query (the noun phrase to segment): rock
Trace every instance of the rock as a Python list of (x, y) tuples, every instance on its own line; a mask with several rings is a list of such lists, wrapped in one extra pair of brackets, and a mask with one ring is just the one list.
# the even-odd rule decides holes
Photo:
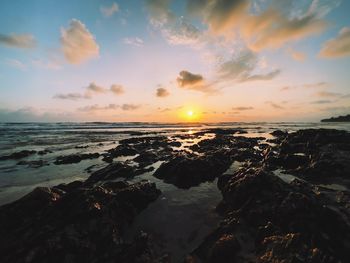
[(276, 130), (270, 133), (270, 134), (276, 137), (284, 137), (288, 135), (288, 132), (280, 130)]
[(52, 153), (52, 151), (47, 149), (43, 150), (41, 150), (36, 153), (39, 155), (45, 155), (49, 153)]
[(198, 185), (203, 182), (207, 181), (211, 181), (224, 172), (228, 169), (232, 162), (228, 155), (225, 154), (225, 152), (215, 152), (210, 155), (204, 156), (199, 156), (183, 154), (176, 156), (169, 161), (161, 164), (154, 174), (155, 177), (162, 179), (167, 183), (171, 183), (180, 188), (189, 188)]
[(202, 262), (226, 262), (241, 262), (347, 262), (350, 255), (350, 226), (347, 221), (347, 213), (343, 207), (337, 209), (330, 200), (314, 192), (312, 187), (308, 183), (295, 180), (289, 185), (276, 176), (260, 168), (244, 168), (231, 175), (224, 175), (219, 177), (218, 184), (223, 195), (223, 200), (219, 207), (224, 217), (218, 228), (207, 237), (200, 246), (191, 253), (190, 258), (197, 258)]
[(85, 154), (74, 154), (65, 156), (61, 156), (57, 157), (54, 163), (55, 164), (57, 165), (66, 164), (78, 163), (83, 160), (88, 159), (92, 159), (99, 158), (100, 154), (98, 153), (89, 153)]
[(113, 157), (126, 156), (132, 156), (137, 154), (139, 152), (134, 149), (134, 148), (124, 145), (119, 145), (115, 148), (110, 150), (108, 150), (109, 156), (115, 158)]
[(265, 153), (265, 160), (264, 162), (266, 167), (271, 167), (275, 169), (280, 168), (286, 170), (288, 173), (299, 176), (308, 180), (321, 182), (324, 181), (334, 180), (338, 178), (349, 180), (350, 168), (350, 134), (345, 131), (326, 129), (307, 129), (305, 130), (300, 130), (294, 133), (288, 134), (281, 143)]
[(22, 150), (24, 151), (16, 152), (15, 152), (9, 155), (1, 156), (0, 155), (0, 160), (8, 160), (12, 159), (14, 160), (21, 159), (27, 157), (36, 153), (36, 151), (34, 150)]
[(112, 179), (121, 178), (131, 178), (135, 176), (135, 169), (129, 165), (118, 162), (116, 163), (112, 163), (103, 168), (92, 173), (88, 179), (85, 181), (88, 183), (95, 183), (99, 181), (114, 180)]
[(148, 151), (141, 153), (141, 154), (133, 159), (133, 161), (137, 162), (142, 167), (144, 167), (150, 165), (154, 163), (159, 159), (158, 155), (150, 151)]
[(56, 188), (39, 188), (13, 203), (0, 207), (0, 261), (5, 263), (10, 262), (64, 262), (157, 262), (150, 247), (148, 235), (144, 234), (137, 236), (133, 242), (129, 244), (123, 240), (123, 235), (127, 226), (139, 212), (158, 197), (160, 193), (152, 183), (146, 182), (141, 182), (133, 184), (121, 183), (117, 185), (110, 184), (93, 187), (77, 185), (69, 189), (64, 190)]
[(36, 160), (34, 161), (21, 161), (16, 164), (19, 165), (27, 165), (29, 167), (34, 168), (38, 168), (49, 164), (46, 161), (42, 160)]

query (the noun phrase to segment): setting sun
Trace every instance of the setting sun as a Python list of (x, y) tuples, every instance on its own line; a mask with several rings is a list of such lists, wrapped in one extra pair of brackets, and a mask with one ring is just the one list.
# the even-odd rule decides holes
[(191, 109), (190, 111), (187, 112), (187, 116), (189, 117), (193, 117), (194, 113)]

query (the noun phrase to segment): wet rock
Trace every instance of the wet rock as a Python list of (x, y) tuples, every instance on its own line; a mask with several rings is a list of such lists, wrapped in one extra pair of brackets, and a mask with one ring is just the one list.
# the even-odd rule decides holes
[(108, 184), (96, 187), (90, 187), (78, 185), (64, 190), (57, 188), (37, 188), (27, 195), (13, 203), (0, 207), (0, 262), (64, 262), (157, 262), (150, 247), (147, 234), (141, 234), (130, 244), (124, 242), (123, 237), (126, 228), (137, 214), (158, 197), (160, 193), (152, 183), (144, 182), (129, 184), (120, 182), (116, 184)]
[(100, 154), (98, 153), (89, 153), (85, 154), (74, 154), (65, 156), (61, 156), (57, 157), (54, 163), (55, 164), (57, 165), (66, 164), (78, 163), (83, 160), (88, 159), (92, 159), (99, 158)]
[(184, 154), (180, 154), (174, 157), (167, 162), (161, 164), (154, 174), (155, 177), (162, 179), (167, 183), (171, 183), (180, 188), (189, 188), (198, 185), (202, 182), (215, 180), (214, 179), (218, 176), (225, 172), (231, 164), (231, 160), (228, 155), (223, 152), (217, 152), (204, 156), (200, 156)]
[(34, 150), (22, 150), (24, 151), (16, 152), (15, 152), (9, 155), (1, 156), (0, 155), (0, 160), (14, 160), (21, 159), (27, 157), (36, 153), (36, 151)]
[(276, 168), (281, 168), (292, 174), (302, 177), (308, 180), (315, 181), (330, 180), (338, 178), (342, 178), (348, 180), (348, 176), (350, 171), (350, 134), (345, 131), (326, 129), (309, 129), (305, 130), (300, 130), (294, 133), (288, 134), (282, 142), (265, 154), (265, 165)]
[(45, 155), (51, 153), (52, 153), (52, 151), (47, 149), (43, 150), (41, 150), (36, 153), (39, 155)]
[(159, 160), (159, 159), (158, 155), (150, 151), (148, 151), (141, 153), (141, 154), (133, 159), (133, 161), (137, 162), (142, 167), (144, 167), (152, 164)]
[(32, 168), (38, 168), (49, 164), (46, 161), (42, 160), (37, 160), (33, 161), (21, 161), (16, 164), (19, 165), (25, 165)]
[(276, 137), (286, 137), (288, 134), (288, 132), (280, 130), (276, 130), (270, 133), (270, 134)]
[(174, 147), (181, 147), (181, 142), (176, 141), (172, 141), (167, 144)]
[(121, 178), (131, 178), (135, 176), (136, 175), (135, 170), (133, 167), (123, 163), (117, 162), (118, 163), (114, 163), (107, 165), (107, 166), (92, 173), (86, 182), (89, 183), (95, 183), (99, 181), (114, 180), (112, 179)]
[(138, 153), (134, 148), (124, 145), (119, 145), (115, 148), (110, 150), (107, 150), (111, 157), (128, 156), (132, 156), (137, 154)]
[[(336, 209), (333, 202), (330, 207), (330, 201), (314, 192), (309, 184), (297, 180), (288, 185), (276, 176), (259, 168), (242, 169), (231, 175), (226, 175), (219, 177), (218, 184), (223, 195), (223, 200), (220, 206), (220, 212), (225, 216), (218, 228), (206, 238), (202, 244), (190, 255), (194, 258), (198, 258), (203, 262), (226, 262), (219, 256), (225, 254), (227, 258), (232, 257), (227, 262), (346, 262), (350, 255), (350, 226), (347, 220), (347, 212), (342, 208)], [(218, 258), (213, 258), (213, 251), (219, 248)], [(221, 240), (230, 240), (222, 246)]]

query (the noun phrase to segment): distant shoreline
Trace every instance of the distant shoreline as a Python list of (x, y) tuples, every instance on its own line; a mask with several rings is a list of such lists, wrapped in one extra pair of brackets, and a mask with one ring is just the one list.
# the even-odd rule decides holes
[(326, 119), (322, 119), (321, 122), (350, 122), (350, 113), (349, 115), (334, 117), (333, 117)]

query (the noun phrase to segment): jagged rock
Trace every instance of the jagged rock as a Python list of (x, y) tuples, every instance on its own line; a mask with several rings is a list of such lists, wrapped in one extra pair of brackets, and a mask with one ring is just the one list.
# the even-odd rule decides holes
[(94, 187), (88, 187), (79, 183), (75, 183), (69, 187), (37, 188), (22, 198), (10, 204), (0, 207), (0, 262), (12, 262), (67, 262), (157, 262), (150, 248), (147, 235), (143, 234), (135, 238), (134, 243), (128, 244), (123, 241), (123, 233), (126, 227), (140, 211), (157, 198), (160, 193), (152, 183), (144, 182), (129, 184), (121, 182)]

